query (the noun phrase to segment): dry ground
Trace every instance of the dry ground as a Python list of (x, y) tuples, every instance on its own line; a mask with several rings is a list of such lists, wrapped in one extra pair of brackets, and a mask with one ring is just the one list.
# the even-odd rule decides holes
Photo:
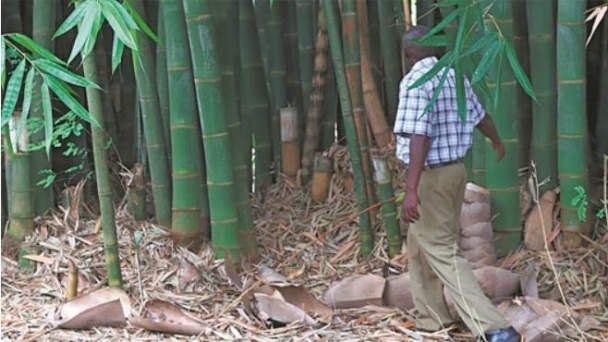
[[(198, 341), (369, 341), (474, 340), (469, 333), (455, 333), (455, 328), (433, 334), (412, 331), (412, 314), (391, 308), (368, 308), (336, 311), (331, 323), (313, 327), (295, 324), (280, 328), (268, 327), (246, 314), (239, 300), (240, 293), (224, 276), (221, 262), (215, 260), (211, 249), (206, 247), (196, 255), (175, 247), (166, 231), (149, 223), (138, 223), (132, 220), (124, 208), (117, 208), (117, 221), (124, 288), (131, 298), (133, 309), (139, 313), (148, 299), (162, 299), (179, 305), (201, 318), (210, 327)], [(383, 230), (377, 226), (376, 249), (368, 262), (359, 257), (356, 206), (352, 193), (346, 193), (340, 177), (334, 177), (328, 201), (323, 205), (314, 204), (304, 189), (283, 180), (271, 187), (265, 201), (253, 198), (258, 242), (264, 264), (302, 282), (320, 299), (331, 282), (356, 273), (399, 274), (405, 270), (407, 251), (390, 261), (385, 251), (386, 242)], [(182, 336), (158, 334), (132, 327), (118, 329), (104, 328), (85, 331), (53, 330), (51, 323), (60, 304), (65, 301), (65, 289), (70, 259), (80, 270), (80, 294), (104, 286), (107, 280), (99, 221), (83, 219), (76, 223), (64, 219), (65, 214), (58, 210), (40, 219), (35, 233), (27, 242), (36, 259), (31, 273), (21, 273), (14, 261), (2, 258), (1, 341), (35, 340), (40, 341), (175, 341), (194, 340)], [(595, 245), (578, 251), (552, 253), (568, 305), (578, 312), (591, 314), (608, 327), (608, 246)], [(539, 268), (539, 290), (546, 295), (556, 295), (556, 281), (544, 253), (521, 252), (501, 261), (504, 267), (518, 272), (532, 262)], [(201, 278), (180, 291), (178, 272), (181, 258), (187, 258), (201, 270)], [(608, 340), (607, 332), (595, 331), (593, 336), (581, 336), (579, 340)], [(140, 242), (137, 249), (134, 241)]]

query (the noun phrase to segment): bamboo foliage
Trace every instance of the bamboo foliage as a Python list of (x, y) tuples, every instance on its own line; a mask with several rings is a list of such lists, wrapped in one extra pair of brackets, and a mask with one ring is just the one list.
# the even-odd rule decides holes
[(220, 67), (219, 66), (209, 1), (193, 1), (183, 0), (186, 16), (186, 20), (188, 24), (188, 33), (194, 70), (197, 100), (203, 133), (211, 214), (212, 243), (220, 259), (229, 254), (232, 260), (239, 260), (240, 254), (238, 227), (239, 222), (235, 202), (235, 186), (234, 182), (232, 152), (230, 145), (230, 138), (226, 122), (224, 97), (222, 92)]
[(580, 188), (588, 190), (587, 147), (586, 86), (585, 65), (585, 42), (586, 34), (584, 12), (586, 8), (586, 0), (557, 0), (557, 66), (557, 127), (558, 169), (561, 192), (561, 224), (562, 230), (565, 234), (562, 241), (566, 247), (579, 247), (582, 239), (578, 233), (582, 231), (584, 227), (583, 219), (587, 216), (586, 208), (581, 209), (575, 199)]
[[(359, 211), (359, 221), (361, 233), (361, 251), (364, 256), (370, 255), (373, 248), (373, 232), (371, 228), (371, 220), (369, 212), (367, 210), (369, 202), (368, 201), (365, 183), (365, 177), (362, 165), (362, 153), (359, 147), (358, 130), (353, 114), (353, 106), (351, 103), (351, 97), (349, 84), (345, 68), (345, 60), (342, 52), (341, 43), (336, 17), (337, 17), (332, 1), (323, 1), (323, 7), (326, 17), (330, 48), (333, 63), (335, 67), (336, 79), (344, 121), (345, 130), (348, 137), (348, 147), (353, 168), (355, 180), (355, 186), (357, 201), (357, 207)], [(356, 15), (351, 18), (351, 23), (356, 19)], [(356, 36), (351, 38), (351, 41), (357, 41)]]

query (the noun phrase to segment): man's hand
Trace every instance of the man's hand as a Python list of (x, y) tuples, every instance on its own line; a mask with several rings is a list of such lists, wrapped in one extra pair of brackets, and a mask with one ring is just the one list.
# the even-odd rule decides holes
[(493, 149), (496, 153), (497, 154), (496, 161), (499, 162), (502, 160), (505, 154), (505, 149), (503, 144), (501, 140), (500, 139), (497, 141), (492, 143), (492, 147)]
[(405, 199), (402, 203), (402, 220), (407, 223), (410, 223), (419, 219), (419, 214), (418, 209), (419, 199), (416, 191), (408, 191)]

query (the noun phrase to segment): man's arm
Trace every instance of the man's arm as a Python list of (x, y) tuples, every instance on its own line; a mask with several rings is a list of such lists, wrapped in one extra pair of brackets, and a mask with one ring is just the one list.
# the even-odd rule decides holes
[(431, 140), (427, 135), (412, 134), (410, 138), (410, 146), (409, 148), (410, 162), (407, 174), (406, 197), (402, 203), (402, 219), (406, 222), (414, 221), (419, 219), (419, 214), (418, 209), (419, 199), (417, 191), (420, 178), (427, 156), (431, 144)]
[(505, 152), (504, 147), (502, 141), (499, 136), (493, 120), (491, 116), (487, 112), (481, 121), (480, 121), (476, 127), (486, 137), (491, 140), (493, 149), (497, 152), (497, 161), (500, 161), (504, 156)]

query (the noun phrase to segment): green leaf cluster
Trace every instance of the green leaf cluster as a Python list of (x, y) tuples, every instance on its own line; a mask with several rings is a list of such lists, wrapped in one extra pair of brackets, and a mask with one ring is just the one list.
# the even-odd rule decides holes
[[(527, 94), (536, 101), (536, 97), (530, 81), (519, 62), (513, 45), (507, 40), (503, 36), (498, 25), (494, 23), (495, 30), (487, 30), (485, 21), (495, 22), (486, 9), (481, 7), (481, 1), (459, 0), (446, 0), (437, 2), (434, 6), (454, 8), (439, 24), (435, 26), (424, 36), (413, 41), (421, 45), (431, 47), (450, 47), (435, 66), (416, 81), (410, 88), (417, 88), (431, 79), (441, 74), (438, 85), (422, 115), (426, 114), (434, 105), (442, 89), (448, 74), (451, 69), (455, 72), (458, 109), (459, 117), (464, 121), (467, 115), (465, 85), (465, 75), (471, 79), (470, 85), (485, 98), (485, 104), (494, 104), (488, 110), (495, 111), (500, 95), (500, 70), (505, 57), (517, 80)], [(443, 32), (450, 25), (455, 25), (456, 29), (454, 41), (450, 43), (448, 35)], [(487, 85), (491, 78), (495, 78), (493, 83), (498, 84), (492, 95)], [(487, 72), (492, 68), (497, 68), (498, 72), (493, 74)]]

